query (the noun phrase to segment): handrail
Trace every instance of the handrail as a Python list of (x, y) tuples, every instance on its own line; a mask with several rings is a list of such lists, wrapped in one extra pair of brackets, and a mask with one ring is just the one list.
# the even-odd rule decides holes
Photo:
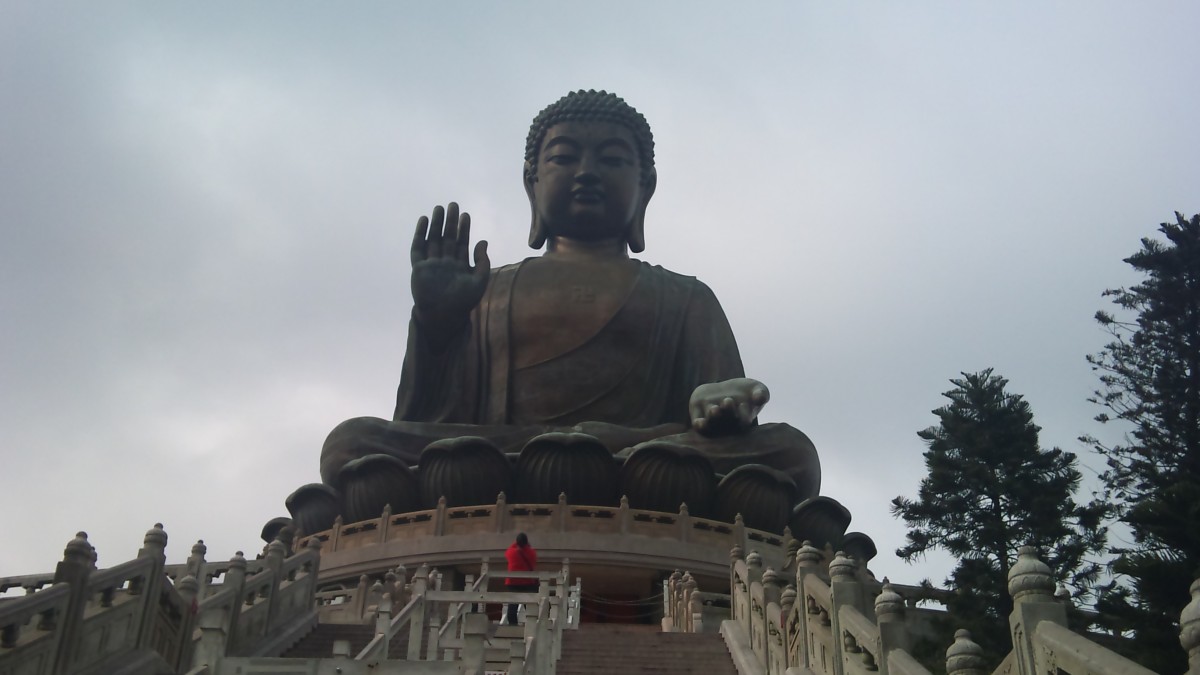
[(20, 646), (22, 629), (38, 615), (43, 615), (33, 627), (37, 631), (52, 634), (56, 619), (65, 609), (70, 598), (70, 583), (60, 582), (29, 595), (13, 599), (0, 605), (0, 648), (10, 649)]
[(1034, 642), (1046, 651), (1043, 657), (1054, 663), (1056, 668), (1061, 672), (1083, 675), (1156, 675), (1152, 671), (1089, 640), (1065, 627), (1049, 621), (1043, 621), (1037, 624), (1033, 636)]

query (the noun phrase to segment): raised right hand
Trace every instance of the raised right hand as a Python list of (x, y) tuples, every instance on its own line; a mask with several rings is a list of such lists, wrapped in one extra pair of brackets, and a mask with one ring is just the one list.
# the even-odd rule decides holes
[(479, 241), (474, 248), (475, 267), (471, 267), (468, 253), (470, 229), (470, 216), (465, 212), (460, 215), (458, 205), (451, 201), (444, 211), (440, 205), (434, 208), (431, 219), (422, 216), (418, 221), (411, 249), (412, 274), (411, 279), (412, 292), (418, 318), (423, 322), (439, 328), (450, 329), (463, 320), (480, 301), (487, 287), (490, 273), (490, 261), (487, 254), (487, 241)]

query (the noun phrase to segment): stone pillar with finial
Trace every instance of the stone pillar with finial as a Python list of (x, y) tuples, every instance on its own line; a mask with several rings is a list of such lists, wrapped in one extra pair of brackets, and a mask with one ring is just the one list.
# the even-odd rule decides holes
[(168, 539), (161, 523), (156, 523), (146, 532), (142, 549), (138, 553), (138, 557), (151, 561), (143, 584), (140, 590), (143, 595), (141, 599), (142, 609), (136, 644), (137, 648), (150, 646), (158, 614), (158, 603), (165, 577), (164, 569), (166, 560), (165, 551)]
[(892, 651), (908, 651), (910, 647), (910, 640), (905, 620), (905, 599), (894, 590), (888, 578), (884, 577), (880, 594), (874, 599), (874, 607), (877, 625), (880, 636), (880, 656), (878, 666), (883, 675), (888, 675), (889, 668), (888, 657)]
[(270, 585), (268, 591), (268, 597), (267, 620), (263, 630), (268, 634), (275, 626), (280, 609), (279, 590), (282, 584), (283, 566), (285, 561), (287, 549), (285, 544), (279, 539), (275, 539), (268, 545), (265, 559), (267, 568), (271, 573)]
[(1189, 667), (1186, 675), (1200, 675), (1200, 578), (1191, 583), (1190, 590), (1191, 600), (1185, 607), (1180, 616), (1180, 641), (1181, 645), (1188, 655)]
[(844, 671), (844, 658), (841, 654), (840, 646), (843, 642), (843, 634), (840, 625), (840, 609), (845, 606), (851, 606), (863, 611), (864, 597), (862, 586), (857, 577), (857, 563), (843, 551), (838, 551), (828, 567), (831, 595), (830, 621), (835, 649), (840, 653), (833, 659), (834, 675), (841, 675)]
[(946, 650), (946, 667), (947, 675), (987, 675), (988, 671), (981, 647), (971, 639), (969, 631), (960, 628), (955, 634), (955, 642)]
[(820, 581), (820, 566), (822, 555), (820, 549), (816, 548), (810, 540), (804, 540), (794, 554), (795, 562), (795, 580), (797, 597), (796, 601), (800, 606), (800, 611), (796, 612), (791, 620), (799, 621), (799, 625), (794, 629), (787, 625), (788, 633), (797, 632), (803, 637), (798, 641), (801, 650), (797, 657), (798, 662), (792, 665), (804, 667), (810, 667), (809, 640), (810, 622), (815, 618), (808, 613), (808, 592), (805, 585), (813, 580)]
[[(238, 626), (245, 599), (245, 584), (247, 568), (247, 562), (242, 551), (237, 551), (230, 560), (228, 569), (224, 576), (224, 584), (232, 589), (234, 600), (231, 604), (228, 616), (224, 617), (224, 623), (227, 627), (226, 642), (222, 643), (224, 649), (232, 647), (237, 635)], [(228, 651), (222, 651), (221, 656), (225, 655)]]
[(1055, 585), (1051, 569), (1037, 557), (1036, 547), (1024, 546), (1018, 549), (1018, 559), (1008, 573), (1008, 590), (1013, 599), (1014, 607), (1009, 619), (1013, 647), (1019, 671), (1025, 675), (1032, 675), (1037, 672), (1033, 636), (1038, 624), (1046, 620), (1065, 627), (1067, 623), (1065, 606), (1054, 597)]
[(205, 558), (207, 551), (207, 547), (203, 540), (199, 540), (192, 546), (190, 554), (186, 562), (186, 574), (191, 575), (196, 581), (198, 585), (197, 594), (197, 598), (203, 598), (208, 584), (206, 569), (207, 563)]
[(176, 582), (175, 587), (183, 603), (184, 613), (180, 623), (178, 638), (179, 650), (174, 665), (180, 672), (186, 672), (191, 662), (191, 656), (194, 645), (193, 638), (193, 632), (198, 613), (199, 593), (200, 586), (197, 578), (189, 573)]
[(424, 562), (414, 574), (412, 585), (412, 599), (419, 599), (413, 616), (410, 620), (410, 629), (407, 654), (406, 658), (411, 661), (420, 659), (420, 652), (428, 607), (426, 600), (426, 591), (429, 580), (430, 569)]
[(80, 531), (65, 547), (63, 560), (57, 564), (53, 583), (69, 583), (70, 596), (63, 615), (57, 618), (57, 629), (60, 635), (53, 672), (57, 675), (70, 672), (71, 660), (77, 650), (79, 639), (80, 626), (87, 601), (86, 590), (88, 577), (95, 568), (96, 555), (95, 550), (88, 541), (86, 532)]

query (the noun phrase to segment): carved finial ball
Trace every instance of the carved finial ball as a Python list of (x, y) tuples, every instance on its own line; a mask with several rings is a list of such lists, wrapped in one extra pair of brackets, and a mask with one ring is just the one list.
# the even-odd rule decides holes
[(242, 551), (237, 551), (230, 561), (230, 569), (240, 569), (244, 570), (247, 566), (247, 562)]
[(761, 580), (764, 585), (782, 585), (784, 582), (782, 576), (777, 573), (772, 567), (768, 566), (764, 572)]
[(87, 533), (83, 531), (79, 531), (72, 540), (69, 541), (64, 550), (64, 558), (79, 557), (90, 558), (94, 549), (88, 541), (88, 537)]
[(526, 177), (532, 179), (536, 177), (538, 154), (547, 131), (556, 124), (564, 122), (607, 122), (622, 125), (628, 129), (636, 142), (643, 186), (649, 184), (654, 176), (654, 142), (650, 127), (644, 116), (617, 95), (601, 90), (580, 90), (569, 93), (545, 108), (534, 118), (528, 134), (525, 153)]
[(795, 555), (798, 567), (814, 567), (818, 566), (822, 558), (822, 554), (821, 550), (815, 547), (811, 541), (805, 540)]
[(757, 550), (752, 550), (745, 558), (747, 566), (751, 568), (762, 568), (763, 562), (761, 554)]
[(743, 548), (739, 545), (734, 545), (730, 551), (730, 556), (731, 560), (736, 560), (743, 559), (745, 554)]
[(843, 551), (838, 551), (829, 566), (829, 574), (832, 579), (848, 579), (853, 578), (856, 568), (855, 561)]
[(167, 541), (167, 535), (164, 530), (162, 523), (155, 523), (154, 526), (147, 531), (144, 538), (144, 545), (149, 546), (155, 546), (161, 548), (165, 548)]
[(946, 668), (948, 675), (953, 675), (957, 673), (984, 672), (986, 665), (982, 648), (972, 640), (970, 632), (961, 628), (955, 634), (955, 642), (946, 650)]
[(781, 593), (780, 598), (780, 604), (786, 613), (794, 604), (798, 596), (797, 588), (794, 585), (789, 583), (785, 587)]
[(1008, 591), (1014, 600), (1029, 597), (1044, 596), (1049, 597), (1054, 593), (1055, 585), (1050, 568), (1037, 557), (1036, 547), (1024, 546), (1018, 550), (1018, 560), (1009, 571), (1008, 578)]
[(204, 556), (207, 552), (207, 547), (202, 539), (200, 539), (193, 545), (191, 551), (192, 555), (197, 556)]
[[(1180, 617), (1180, 642), (1184, 650), (1192, 654), (1200, 650), (1200, 579), (1196, 579), (1190, 586), (1191, 601), (1184, 608)], [(1200, 654), (1195, 654), (1195, 657), (1200, 657)]]
[(193, 576), (189, 574), (180, 579), (176, 584), (177, 590), (182, 593), (190, 593), (195, 594), (199, 589), (199, 585), (197, 579)]
[(894, 590), (889, 580), (885, 577), (883, 583), (881, 592), (875, 599), (874, 605), (877, 618), (881, 621), (893, 620), (901, 618), (904, 614), (905, 604), (904, 598)]

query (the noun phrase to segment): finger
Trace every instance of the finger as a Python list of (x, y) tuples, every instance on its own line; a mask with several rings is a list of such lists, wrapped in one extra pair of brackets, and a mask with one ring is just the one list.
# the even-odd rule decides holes
[(692, 427), (698, 431), (702, 431), (706, 429), (708, 425), (707, 419), (701, 416), (693, 418), (692, 423)]
[(770, 399), (769, 391), (764, 385), (760, 384), (755, 386), (754, 386), (751, 392), (751, 401), (757, 406), (764, 406)]
[(447, 206), (445, 218), (445, 223), (442, 240), (441, 255), (445, 257), (457, 257), (457, 243), (459, 231), (459, 208), (456, 202), (450, 202)]
[(723, 413), (729, 412), (730, 413), (735, 411), (737, 407), (736, 401), (731, 397), (725, 397), (721, 402), (720, 406)]
[(435, 207), (432, 214), (426, 248), (427, 258), (432, 259), (440, 257), (441, 253), (444, 221), (445, 221), (445, 211), (441, 205)]
[(469, 264), (470, 242), (470, 215), (464, 212), (460, 215), (459, 222), (458, 235), (455, 250), (455, 258), (465, 264)]
[(710, 421), (718, 419), (721, 415), (721, 407), (715, 404), (709, 404), (706, 409), (706, 419)]
[(749, 425), (755, 417), (752, 415), (750, 403), (743, 401), (738, 405), (738, 420), (743, 425)]
[(490, 259), (487, 252), (488, 241), (484, 240), (480, 240), (476, 245), (474, 249), (475, 266), (474, 273), (477, 278), (487, 279), (490, 274)]
[(425, 259), (427, 255), (426, 239), (429, 227), (429, 220), (426, 216), (421, 216), (418, 221), (410, 251), (410, 261), (414, 264)]

